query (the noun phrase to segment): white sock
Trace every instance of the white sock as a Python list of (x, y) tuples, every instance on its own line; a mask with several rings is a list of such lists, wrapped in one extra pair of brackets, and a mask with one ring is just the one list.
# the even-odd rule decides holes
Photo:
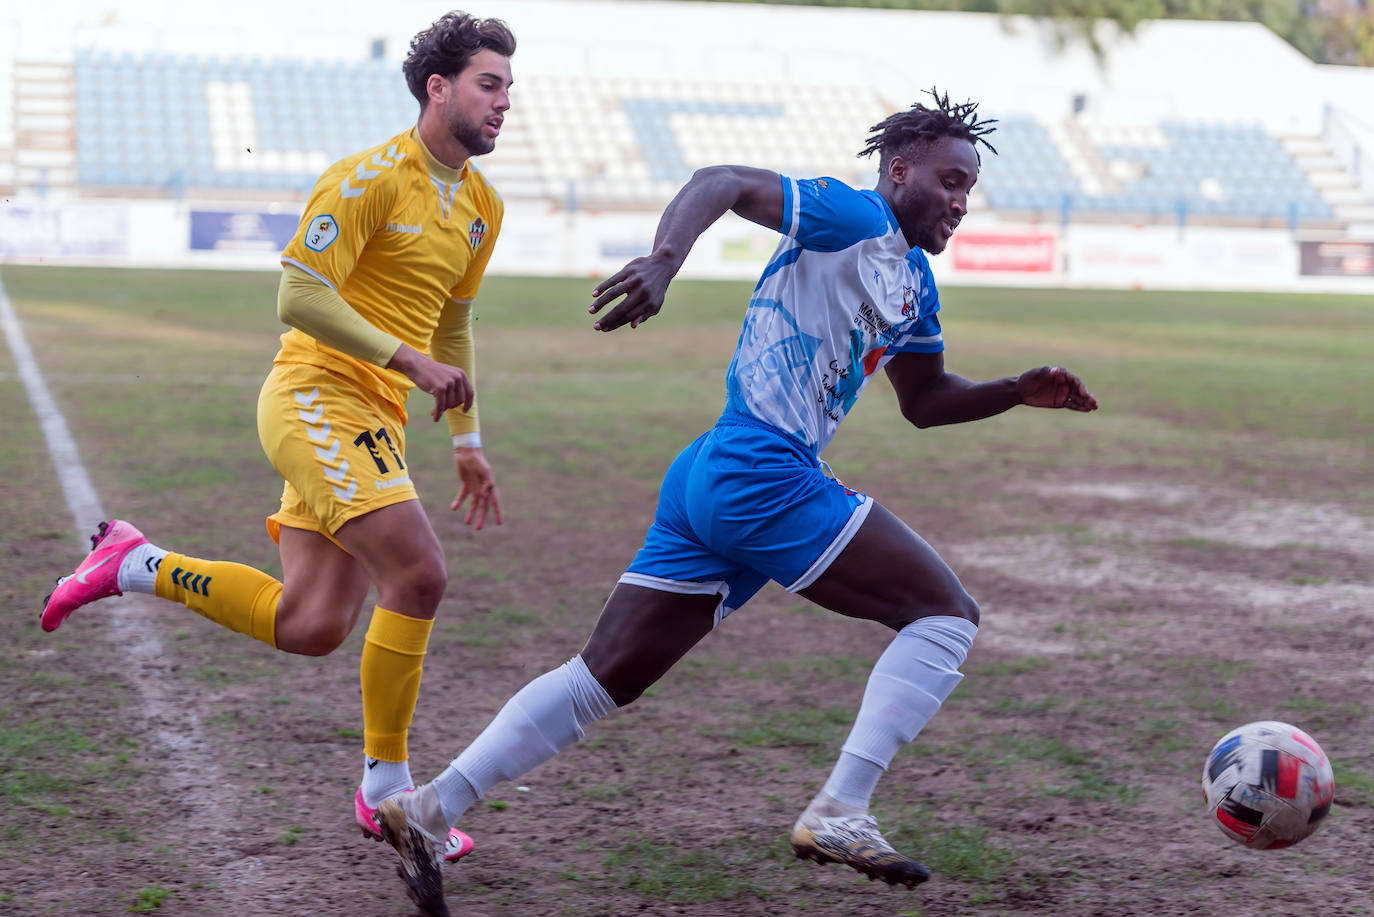
[(130, 550), (124, 557), (117, 572), (117, 584), (120, 591), (153, 594), (158, 569), (162, 560), (169, 552), (150, 543), (145, 543)]
[(561, 667), (537, 677), (514, 695), (483, 731), (433, 783), (451, 827), (465, 810), (500, 781), (518, 778), (582, 738), (586, 727), (617, 708), (614, 702), (590, 672), (579, 654)]
[(822, 791), (841, 803), (866, 811), (874, 789), (885, 770), (883, 766), (843, 750)]
[(866, 809), (879, 777), (903, 744), (912, 741), (962, 679), (957, 667), (963, 663), (977, 633), (977, 625), (959, 616), (931, 616), (914, 621), (898, 633), (873, 668), (857, 718), (824, 791), (840, 802)]
[(414, 786), (407, 761), (391, 762), (365, 756), (361, 786), (364, 804), (374, 808), (384, 800)]
[(478, 801), (480, 795), (462, 774), (451, 763), (441, 774), (432, 781), (444, 816), (450, 827), (454, 826), (465, 811)]

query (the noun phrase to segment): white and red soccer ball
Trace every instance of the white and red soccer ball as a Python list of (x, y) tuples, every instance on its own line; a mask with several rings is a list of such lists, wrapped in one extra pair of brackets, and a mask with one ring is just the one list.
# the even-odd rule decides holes
[(1231, 730), (1214, 745), (1203, 768), (1202, 785), (1210, 816), (1227, 836), (1251, 849), (1277, 849), (1293, 845), (1315, 832), (1329, 812), (1334, 795), (1334, 779), (1331, 764), (1319, 744), (1306, 733), (1290, 724), (1274, 721), (1256, 721)]

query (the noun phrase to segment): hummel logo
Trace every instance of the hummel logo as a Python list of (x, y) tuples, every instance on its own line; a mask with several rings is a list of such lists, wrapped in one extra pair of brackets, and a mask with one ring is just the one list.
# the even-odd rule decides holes
[(212, 578), (201, 574), (193, 574), (177, 566), (172, 573), (172, 581), (174, 585), (178, 585), (193, 593), (197, 593), (208, 597), (208, 587)]
[(155, 572), (160, 568), (161, 558), (155, 559), (151, 557), (145, 558), (145, 567), (146, 571), (151, 573)]
[(87, 575), (105, 564), (105, 563), (114, 558), (115, 554), (109, 554), (93, 565), (77, 573), (76, 577), (79, 582), (84, 585), (89, 585)]

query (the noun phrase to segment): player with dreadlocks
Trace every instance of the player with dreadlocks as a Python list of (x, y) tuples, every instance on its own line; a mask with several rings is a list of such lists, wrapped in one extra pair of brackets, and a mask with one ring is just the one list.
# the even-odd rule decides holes
[(771, 580), (829, 610), (889, 626), (896, 634), (872, 671), (855, 724), (827, 781), (796, 822), (790, 839), (797, 856), (845, 864), (873, 878), (914, 886), (931, 874), (925, 865), (892, 849), (868, 812), (870, 797), (897, 750), (915, 737), (953, 689), (978, 628), (979, 609), (951, 569), (925, 540), (872, 498), (841, 483), (819, 457), (872, 375), (885, 368), (904, 417), (917, 428), (974, 421), (1023, 405), (1091, 412), (1098, 403), (1076, 375), (1060, 367), (1041, 367), (995, 381), (973, 382), (945, 370), (936, 286), (925, 253), (941, 253), (964, 216), (992, 122), (976, 120), (976, 106), (933, 93), (935, 106), (916, 105), (877, 124), (862, 155), (880, 154), (877, 188), (858, 191), (833, 178), (794, 179), (756, 168), (717, 166), (698, 170), (661, 215), (653, 249), (593, 289), (592, 314), (624, 298), (593, 325), (599, 331), (638, 326), (661, 310), (667, 288), (698, 237), (728, 210), (783, 235), (753, 294), (726, 381), (726, 407), (717, 424), (682, 451), (667, 472), (645, 543), (617, 584), (581, 654), (523, 687), (467, 749), (431, 783), (383, 803), (378, 815), (419, 901), (442, 901), (435, 852), (462, 813), (500, 781), (515, 779), (578, 740), (590, 723), (635, 700), (727, 616)]

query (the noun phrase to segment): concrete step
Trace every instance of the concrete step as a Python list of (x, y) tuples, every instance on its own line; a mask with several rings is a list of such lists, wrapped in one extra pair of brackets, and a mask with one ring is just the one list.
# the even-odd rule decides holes
[(26, 166), (16, 164), (16, 183), (25, 186), (34, 186), (44, 183), (51, 185), (70, 185), (76, 182), (76, 169), (45, 166)]
[(1332, 207), (1333, 215), (1338, 219), (1350, 223), (1367, 223), (1374, 224), (1374, 204), (1344, 204)]
[(36, 149), (31, 147), (16, 151), (15, 162), (21, 168), (30, 166), (39, 168), (46, 167), (70, 168), (75, 166), (76, 160), (75, 151), (69, 148)]
[(1349, 174), (1343, 171), (1335, 171), (1319, 170), (1317, 171), (1308, 171), (1306, 176), (1310, 183), (1319, 190), (1347, 188), (1352, 186), (1352, 180)]
[(45, 113), (31, 113), (21, 112), (16, 115), (15, 126), (16, 132), (22, 135), (27, 132), (46, 132), (71, 133), (73, 129), (73, 119), (68, 115)]
[(1303, 155), (1329, 155), (1329, 149), (1322, 137), (1307, 135), (1287, 135), (1279, 137), (1280, 143), (1288, 153), (1296, 158)]
[(74, 115), (74, 104), (69, 95), (39, 96), (26, 95), (15, 98), (14, 110), (19, 114), (60, 115), (69, 119)]
[(65, 82), (70, 84), (73, 74), (72, 65), (66, 64), (38, 61), (22, 61), (16, 60), (12, 71), (14, 80), (18, 83), (26, 81), (41, 82)]
[(1322, 197), (1334, 206), (1348, 204), (1354, 205), (1369, 204), (1374, 204), (1374, 195), (1353, 185), (1322, 189)]

